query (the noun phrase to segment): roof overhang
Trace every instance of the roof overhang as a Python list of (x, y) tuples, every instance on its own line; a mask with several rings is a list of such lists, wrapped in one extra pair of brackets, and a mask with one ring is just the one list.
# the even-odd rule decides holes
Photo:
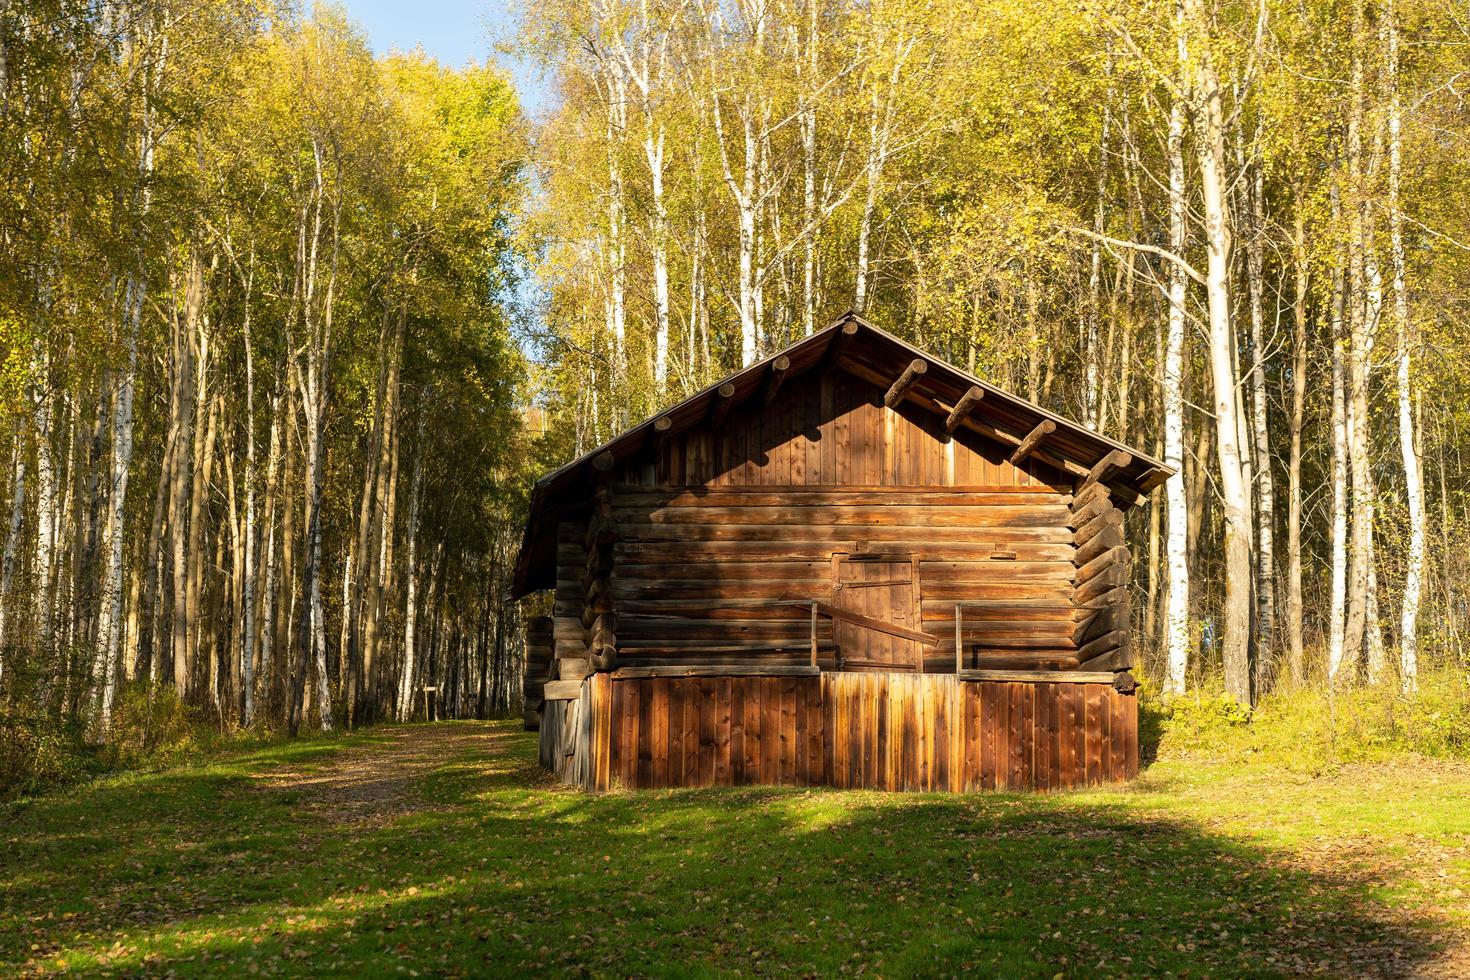
[[(958, 424), (1016, 449), (1074, 479), (1103, 479), (1125, 509), (1137, 503), (1174, 473), (1165, 463), (984, 381), (905, 342), (850, 312), (828, 327), (734, 373), (632, 427), (606, 443), (540, 478), (533, 488), (527, 522), (511, 585), (514, 599), (555, 584), (556, 524), (587, 512), (597, 475), (644, 453), (650, 446), (705, 422), (714, 413), (759, 397), (773, 384), (831, 364), (888, 389), (893, 396), (951, 418), (962, 401), (973, 406)], [(923, 374), (909, 373), (906, 385), (897, 384), (914, 361), (924, 362)], [(1046, 433), (1044, 446), (1028, 446), (1028, 437), (1040, 430)], [(965, 398), (973, 387), (984, 393), (976, 402)]]

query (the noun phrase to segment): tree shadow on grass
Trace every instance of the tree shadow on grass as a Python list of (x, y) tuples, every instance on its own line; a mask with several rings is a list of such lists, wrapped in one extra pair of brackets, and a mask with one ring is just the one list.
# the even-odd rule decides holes
[[(527, 770), (528, 739), (516, 736), (444, 761), (422, 788), (436, 806), (377, 825), (347, 824), (303, 807), (302, 794), (189, 772), (116, 786), (95, 801), (41, 801), (2, 830), (18, 876), (0, 887), (0, 970), (76, 968), (207, 975), (255, 968), (280, 974), (391, 973), (400, 966), (447, 975), (544, 969), (594, 975), (813, 974), (935, 975), (972, 970), (1004, 976), (1180, 973), (1226, 975), (1397, 975), (1435, 972), (1446, 947), (1443, 923), (1411, 919), (1376, 901), (1366, 878), (1304, 869), (1290, 855), (1130, 811), (1126, 796), (933, 796), (762, 789), (586, 794), (549, 786)], [(98, 824), (88, 832), (68, 823), (82, 814), (89, 809)]]

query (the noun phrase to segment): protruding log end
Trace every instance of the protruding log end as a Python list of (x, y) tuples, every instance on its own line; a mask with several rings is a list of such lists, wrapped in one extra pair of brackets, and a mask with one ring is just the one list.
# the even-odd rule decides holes
[(1009, 462), (1013, 465), (1018, 465), (1034, 452), (1045, 438), (1055, 430), (1056, 424), (1053, 420), (1044, 419), (1032, 429), (1017, 447), (1010, 457)]
[(726, 381), (719, 386), (711, 403), (709, 420), (711, 425), (717, 427), (723, 423), (734, 403), (735, 387), (733, 383)]
[(790, 365), (790, 360), (788, 356), (782, 355), (775, 358), (771, 363), (764, 394), (764, 401), (767, 405), (774, 401), (782, 385), (789, 373)]
[(971, 386), (961, 397), (949, 414), (945, 423), (946, 432), (951, 433), (955, 431), (977, 403), (984, 398), (984, 390), (977, 386)]
[(920, 358), (915, 358), (908, 364), (903, 372), (886, 393), (884, 399), (885, 406), (891, 409), (895, 407), (905, 398), (915, 382), (927, 372), (927, 362)]

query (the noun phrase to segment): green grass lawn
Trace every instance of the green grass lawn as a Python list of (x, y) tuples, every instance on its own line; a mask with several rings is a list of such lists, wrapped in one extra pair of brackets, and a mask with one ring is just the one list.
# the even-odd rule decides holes
[(1467, 976), (1470, 964), (1470, 766), (1409, 758), (1308, 776), (1277, 767), (1163, 759), (1129, 787), (1050, 795), (937, 796), (765, 789), (585, 794), (550, 784), (534, 766), (534, 736), (509, 723), (448, 723), (289, 743), (225, 757), (208, 765), (113, 777), (0, 809), (0, 973), (472, 975), (533, 969), (599, 975), (949, 975), (971, 970), (1000, 976), (1369, 974)]

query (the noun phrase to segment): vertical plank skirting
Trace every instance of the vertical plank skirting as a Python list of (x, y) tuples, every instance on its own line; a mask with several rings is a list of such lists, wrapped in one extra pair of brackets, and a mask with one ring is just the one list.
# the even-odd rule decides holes
[(674, 677), (618, 678), (602, 672), (587, 678), (579, 699), (546, 702), (539, 739), (540, 763), (567, 783), (588, 789), (762, 785), (826, 785), (841, 788), (951, 792), (1058, 789), (1132, 779), (1138, 772), (1137, 699), (1100, 682), (971, 681), (941, 674), (831, 672), (805, 677)]

